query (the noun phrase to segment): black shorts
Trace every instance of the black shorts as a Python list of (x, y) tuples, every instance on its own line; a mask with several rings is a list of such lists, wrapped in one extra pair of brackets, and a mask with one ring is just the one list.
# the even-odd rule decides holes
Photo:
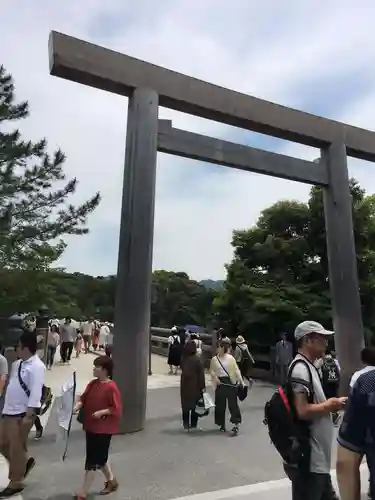
[(108, 459), (109, 449), (112, 435), (108, 434), (97, 434), (86, 432), (86, 455), (85, 470), (96, 470), (101, 468), (107, 463)]

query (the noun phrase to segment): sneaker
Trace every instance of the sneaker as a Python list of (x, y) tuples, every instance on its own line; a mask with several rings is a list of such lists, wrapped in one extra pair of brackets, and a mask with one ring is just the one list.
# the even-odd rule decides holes
[(24, 478), (26, 478), (34, 467), (35, 467), (36, 463), (35, 459), (32, 457), (30, 457), (27, 462), (26, 466), (25, 475), (24, 473)]
[(233, 436), (237, 436), (239, 432), (239, 428), (236, 424), (235, 426), (233, 426), (232, 430), (232, 434)]
[(14, 488), (12, 488), (8, 486), (0, 492), (0, 498), (10, 498), (16, 495), (19, 495), (24, 489), (24, 487), (22, 486)]
[(114, 477), (111, 481), (107, 481), (103, 490), (100, 491), (100, 495), (107, 495), (118, 490), (119, 486), (119, 485), (116, 479)]
[(38, 441), (42, 438), (43, 434), (43, 427), (42, 429), (38, 429), (36, 432), (34, 439), (34, 441)]
[(220, 429), (219, 427), (220, 432), (221, 432), (225, 433), (226, 431), (226, 430), (225, 426), (220, 426)]

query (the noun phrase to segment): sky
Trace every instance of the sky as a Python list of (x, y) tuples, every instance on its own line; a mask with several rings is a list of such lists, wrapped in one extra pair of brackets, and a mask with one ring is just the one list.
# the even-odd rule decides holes
[[(67, 238), (68, 246), (58, 265), (69, 271), (101, 276), (116, 273), (127, 112), (127, 98), (50, 76), (48, 62), (48, 38), (50, 30), (56, 30), (201, 79), (264, 99), (373, 130), (375, 123), (375, 2), (371, 0), (315, 0), (311, 2), (296, 0), (178, 0), (139, 0), (135, 3), (128, 0), (40, 0), (36, 2), (19, 0), (2, 4), (0, 20), (0, 62), (14, 76), (18, 99), (29, 100), (31, 115), (19, 125), (26, 138), (36, 140), (46, 136), (51, 151), (59, 147), (67, 154), (66, 173), (68, 178), (77, 177), (79, 184), (73, 202), (80, 203), (100, 190), (103, 202), (88, 220), (89, 235)], [(251, 228), (262, 210), (281, 199), (307, 200), (309, 189), (307, 185), (170, 156), (158, 153), (153, 268), (187, 272), (194, 279), (225, 279), (225, 264), (231, 261), (233, 253), (231, 239), (233, 230)], [(159, 117), (172, 119), (175, 127), (252, 146), (312, 160), (320, 153), (314, 149), (160, 108)], [(375, 164), (350, 159), (349, 171), (369, 193), (375, 192)]]

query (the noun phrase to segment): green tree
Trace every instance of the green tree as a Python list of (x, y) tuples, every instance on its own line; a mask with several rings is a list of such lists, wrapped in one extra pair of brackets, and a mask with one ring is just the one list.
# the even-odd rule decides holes
[(170, 327), (176, 325), (194, 324), (205, 326), (211, 321), (212, 305), (216, 292), (213, 290), (207, 290), (204, 285), (190, 279), (186, 273), (182, 272), (171, 272), (163, 270), (153, 272), (153, 284), (152, 289), (153, 301), (151, 312), (151, 324), (155, 326), (164, 327)]
[[(312, 318), (328, 326), (332, 325), (322, 190), (313, 187), (307, 204), (293, 201), (281, 201), (264, 210), (253, 228), (243, 231), (234, 231), (232, 242), (234, 249), (234, 259), (227, 267), (227, 278), (224, 289), (215, 300), (214, 307), (221, 323), (233, 334), (240, 331), (250, 338), (253, 342), (270, 345), (274, 343), (282, 330), (292, 331), (297, 323), (307, 318)], [(375, 327), (375, 257), (374, 253), (375, 235), (375, 197), (366, 195), (355, 180), (351, 180), (350, 186), (353, 204), (353, 218), (358, 264), (360, 287), (365, 326), (370, 330)]]
[(65, 248), (64, 235), (80, 235), (88, 233), (87, 216), (99, 205), (100, 197), (99, 192), (81, 205), (75, 206), (66, 201), (76, 190), (78, 181), (74, 178), (67, 181), (64, 172), (65, 155), (59, 149), (50, 156), (45, 138), (35, 143), (23, 140), (19, 130), (11, 128), (12, 123), (27, 117), (29, 112), (27, 102), (15, 103), (15, 90), (12, 77), (0, 65), (0, 268), (15, 269), (45, 269), (60, 257)]

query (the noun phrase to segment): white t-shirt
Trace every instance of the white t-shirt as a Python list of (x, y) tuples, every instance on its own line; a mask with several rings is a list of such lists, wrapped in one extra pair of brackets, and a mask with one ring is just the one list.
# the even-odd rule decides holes
[(83, 323), (82, 328), (83, 335), (92, 335), (94, 331), (94, 323), (92, 322), (86, 321), (88, 322)]
[(355, 384), (358, 379), (362, 374), (366, 373), (375, 369), (375, 366), (367, 366), (362, 369), (355, 372), (352, 376), (350, 383), (350, 387), (353, 388)]
[(176, 339), (178, 343), (180, 343), (180, 339), (179, 335), (175, 334), (176, 335), (172, 335), (168, 338), (168, 342), (170, 346), (171, 345), (175, 343), (175, 341)]
[(222, 357), (217, 357), (216, 362), (216, 375), (219, 377), (228, 377), (229, 367), (231, 360), (232, 356), (229, 354), (224, 354), (224, 356)]
[(202, 353), (202, 341), (199, 339), (194, 339), (195, 344), (196, 343), (197, 350), (197, 354), (199, 357)]

